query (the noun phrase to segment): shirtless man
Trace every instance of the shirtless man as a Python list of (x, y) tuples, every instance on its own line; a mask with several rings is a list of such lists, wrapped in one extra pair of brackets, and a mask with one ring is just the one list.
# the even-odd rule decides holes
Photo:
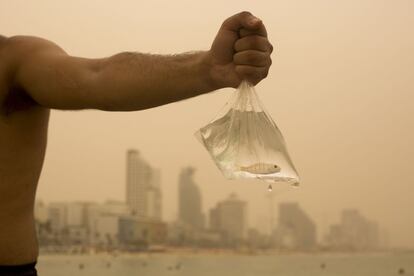
[(81, 58), (68, 55), (64, 50), (52, 42), (37, 37), (18, 36), (7, 38), (0, 35), (0, 275), (37, 275), (34, 267), (38, 254), (38, 246), (35, 232), (33, 211), (36, 189), (44, 158), (47, 141), (48, 122), (50, 109), (75, 110), (84, 109), (97, 109), (105, 111), (129, 111), (140, 110), (162, 105), (203, 94), (223, 87), (237, 87), (243, 78), (256, 84), (266, 77), (271, 63), (270, 55), (273, 47), (268, 41), (266, 30), (261, 20), (247, 12), (242, 12), (226, 19), (219, 30), (210, 50), (177, 55), (165, 56), (126, 52), (106, 58), (96, 59)]

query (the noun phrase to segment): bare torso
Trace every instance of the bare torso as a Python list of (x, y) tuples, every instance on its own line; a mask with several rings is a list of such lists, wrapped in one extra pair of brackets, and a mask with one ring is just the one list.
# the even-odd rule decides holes
[(37, 258), (38, 250), (34, 222), (33, 209), (36, 189), (43, 162), (46, 147), (49, 110), (41, 107), (31, 100), (23, 90), (11, 87), (10, 74), (10, 69), (6, 61), (7, 59), (2, 51), (2, 43), (0, 40), (0, 246), (0, 265), (13, 265), (34, 262)]

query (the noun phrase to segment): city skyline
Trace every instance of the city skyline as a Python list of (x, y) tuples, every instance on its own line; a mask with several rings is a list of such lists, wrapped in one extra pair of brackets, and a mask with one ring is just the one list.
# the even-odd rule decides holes
[[(74, 231), (79, 236), (87, 236), (90, 244), (106, 243), (92, 234), (100, 229), (98, 225), (111, 225), (109, 232), (102, 236), (110, 237), (111, 245), (134, 243), (135, 239), (146, 240), (141, 232), (153, 229), (161, 233), (165, 232), (166, 237), (160, 237), (158, 233), (150, 239), (161, 241), (167, 240), (166, 236), (174, 236), (173, 240), (180, 245), (188, 243), (200, 243), (205, 237), (211, 241), (212, 235), (205, 231), (214, 231), (222, 236), (222, 242), (227, 245), (234, 245), (246, 239), (248, 232), (254, 230), (260, 235), (267, 234), (262, 231), (258, 231), (258, 225), (248, 225), (247, 220), (248, 202), (238, 198), (237, 194), (233, 192), (225, 199), (216, 199), (216, 204), (208, 210), (202, 210), (202, 200), (203, 196), (194, 180), (195, 167), (183, 167), (177, 180), (178, 196), (178, 216), (170, 221), (161, 219), (161, 210), (153, 211), (162, 206), (160, 169), (154, 169), (137, 150), (131, 148), (126, 151), (125, 201), (108, 200), (102, 203), (77, 201), (69, 202), (50, 202), (46, 208), (44, 202), (38, 200), (35, 205), (35, 215), (37, 222), (43, 225), (49, 224), (51, 232)], [(317, 232), (318, 226), (299, 205), (298, 202), (281, 202), (278, 206), (278, 224), (274, 224), (275, 219), (274, 210), (270, 210), (271, 217), (269, 219), (270, 227), (268, 246), (275, 246), (281, 249), (308, 250), (323, 246), (333, 249), (355, 249), (363, 250), (384, 248), (386, 243), (377, 223), (362, 216), (358, 209), (342, 209), (340, 224), (333, 224), (329, 226), (329, 232), (322, 232), (318, 240)], [(172, 234), (165, 228), (164, 223), (176, 224)], [(275, 194), (270, 192), (269, 197), (272, 209)], [(124, 237), (113, 243), (119, 235)], [(213, 241), (217, 238), (213, 235)]]
[(301, 251), (335, 251), (342, 252), (381, 251), (394, 249), (387, 247), (387, 237), (382, 236), (378, 223), (364, 217), (357, 209), (344, 209), (341, 213), (341, 224), (330, 225), (330, 232), (326, 234), (323, 240), (317, 240), (316, 235), (318, 226), (305, 213), (297, 202), (283, 202), (278, 205), (280, 216), (277, 224), (270, 235), (266, 235), (253, 226), (247, 227), (246, 222), (246, 212), (248, 204), (233, 193), (224, 199), (218, 200), (216, 206), (209, 211), (209, 223), (200, 228), (185, 224), (177, 220), (167, 222), (135, 215), (125, 202), (118, 201), (94, 202), (53, 202), (46, 204), (38, 200), (35, 205), (35, 217), (37, 233), (41, 249), (47, 252), (69, 252), (74, 249), (85, 253), (91, 250), (109, 250), (144, 251), (153, 248), (161, 249), (165, 246), (181, 247), (192, 246), (203, 248), (242, 248), (246, 246), (252, 249)]

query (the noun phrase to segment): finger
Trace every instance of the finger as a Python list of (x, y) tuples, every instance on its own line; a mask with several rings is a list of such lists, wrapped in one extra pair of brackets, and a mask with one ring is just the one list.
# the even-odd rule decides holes
[(234, 46), (234, 50), (237, 52), (248, 50), (256, 50), (270, 53), (273, 51), (273, 47), (270, 43), (267, 38), (260, 36), (256, 35), (252, 35), (237, 40)]
[(258, 29), (263, 25), (260, 19), (252, 15), (250, 12), (245, 11), (240, 13), (239, 13), (230, 17), (224, 21), (221, 28), (227, 30), (235, 32), (237, 32), (242, 28), (244, 28), (250, 30), (254, 30)]
[(264, 66), (269, 66), (271, 63), (270, 55), (268, 53), (260, 51), (254, 50), (247, 50), (245, 51), (237, 52), (237, 53), (233, 55), (233, 61), (235, 65), (247, 65), (259, 67)]
[(246, 80), (255, 85), (261, 81), (263, 79), (267, 77), (269, 68), (267, 67), (256, 67), (244, 65), (237, 65), (235, 68), (236, 73), (238, 74), (241, 79)]
[(267, 31), (263, 23), (264, 22), (260, 22), (255, 29), (247, 28), (241, 28), (239, 31), (239, 37), (245, 37), (251, 35), (258, 35), (262, 36), (267, 37)]

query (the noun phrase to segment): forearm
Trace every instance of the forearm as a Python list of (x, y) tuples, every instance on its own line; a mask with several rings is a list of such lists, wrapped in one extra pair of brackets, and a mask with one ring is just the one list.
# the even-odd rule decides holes
[(210, 79), (208, 52), (187, 53), (178, 55), (155, 55), (125, 52), (99, 61), (98, 69), (91, 90), (98, 90), (99, 99), (97, 99), (95, 108), (103, 110), (114, 111), (128, 111), (144, 109), (162, 105), (203, 94), (219, 88)]

